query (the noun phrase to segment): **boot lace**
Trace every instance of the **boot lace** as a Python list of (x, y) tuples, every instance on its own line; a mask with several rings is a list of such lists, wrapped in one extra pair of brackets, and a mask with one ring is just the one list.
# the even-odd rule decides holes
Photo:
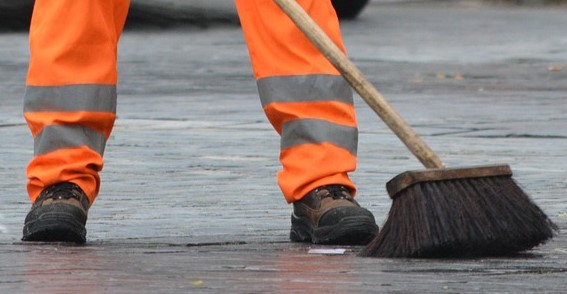
[(341, 185), (330, 185), (328, 186), (324, 186), (316, 190), (317, 194), (321, 195), (321, 199), (329, 197), (331, 197), (336, 200), (338, 199), (353, 200), (353, 198), (349, 190), (345, 187)]
[(48, 199), (61, 200), (65, 200), (73, 198), (77, 199), (82, 204), (85, 209), (89, 207), (89, 202), (81, 188), (77, 185), (73, 183), (69, 182), (65, 182), (51, 185), (43, 191), (40, 196), (35, 203), (40, 203)]
[(82, 191), (74, 183), (62, 183), (53, 185), (49, 187), (42, 193), (43, 199), (66, 199), (75, 198), (80, 200), (82, 195)]

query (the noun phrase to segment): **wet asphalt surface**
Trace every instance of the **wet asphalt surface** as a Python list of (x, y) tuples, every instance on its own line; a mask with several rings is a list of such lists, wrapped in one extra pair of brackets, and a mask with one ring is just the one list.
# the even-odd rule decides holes
[[(121, 39), (118, 120), (106, 150), (101, 193), (89, 213), (88, 242), (83, 247), (60, 244), (32, 244), (20, 242), (22, 224), (30, 204), (25, 193), (25, 166), (33, 154), (32, 140), (21, 114), (28, 54), (26, 32), (0, 34), (0, 249), (0, 293), (9, 293), (103, 293), (300, 293), (534, 293), (564, 293), (567, 286), (567, 205), (564, 195), (567, 185), (567, 43), (565, 8), (493, 7), (473, 2), (454, 3), (371, 4), (356, 21), (342, 23), (344, 39), (350, 57), (445, 162), (451, 167), (507, 163), (512, 167), (516, 181), (563, 231), (551, 242), (516, 256), (473, 259), (378, 259), (357, 257), (361, 247), (321, 246), (288, 242), (290, 208), (276, 186), (279, 140), (262, 112), (242, 35), (238, 26), (224, 23), (163, 29), (127, 30)], [(351, 176), (359, 187), (358, 201), (374, 213), (380, 225), (384, 222), (391, 203), (385, 192), (385, 182), (404, 171), (423, 168), (368, 107), (357, 97), (357, 110), (360, 132), (358, 171)], [(309, 249), (338, 249), (347, 249), (342, 255), (311, 254)]]

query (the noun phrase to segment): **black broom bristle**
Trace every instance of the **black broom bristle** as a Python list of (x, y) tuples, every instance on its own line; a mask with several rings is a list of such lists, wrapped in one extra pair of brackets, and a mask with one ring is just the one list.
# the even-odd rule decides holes
[(367, 245), (360, 255), (371, 257), (417, 257), (424, 258), (496, 256), (509, 255), (530, 249), (549, 240), (558, 232), (558, 228), (515, 182), (510, 176), (486, 177), (422, 182), (413, 185), (398, 193), (392, 203), (388, 218), (379, 234)]

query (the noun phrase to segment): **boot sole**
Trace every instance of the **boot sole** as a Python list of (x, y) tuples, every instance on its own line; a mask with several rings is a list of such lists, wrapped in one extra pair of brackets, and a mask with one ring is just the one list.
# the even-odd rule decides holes
[(298, 218), (292, 215), (292, 227), (290, 233), (290, 239), (294, 242), (310, 242), (316, 244), (351, 245), (366, 245), (377, 234), (379, 229), (373, 218), (361, 216), (346, 217), (340, 220), (337, 224), (330, 226), (325, 226), (314, 228), (311, 225), (311, 221), (307, 218)]
[(85, 226), (86, 220), (86, 216), (83, 211), (78, 208), (71, 205), (63, 204), (56, 204), (43, 207), (39, 207), (30, 212), (26, 218), (23, 231), (23, 241), (65, 242), (72, 242), (81, 244), (86, 242), (86, 230)]

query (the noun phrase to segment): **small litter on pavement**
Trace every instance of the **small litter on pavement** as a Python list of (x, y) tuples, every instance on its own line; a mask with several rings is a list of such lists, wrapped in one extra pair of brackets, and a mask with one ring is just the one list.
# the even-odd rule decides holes
[(346, 249), (342, 248), (336, 248), (332, 249), (324, 248), (311, 248), (313, 249), (309, 249), (308, 254), (316, 254), (335, 255), (343, 255), (346, 251)]

